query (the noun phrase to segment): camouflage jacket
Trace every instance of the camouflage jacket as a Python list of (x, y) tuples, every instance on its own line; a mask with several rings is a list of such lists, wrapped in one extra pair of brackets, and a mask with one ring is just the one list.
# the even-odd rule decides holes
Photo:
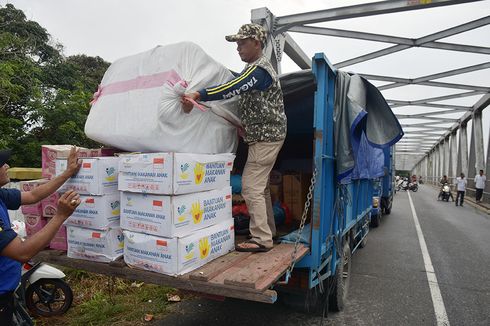
[(273, 80), (272, 85), (264, 91), (254, 90), (240, 94), (239, 104), (241, 121), (245, 129), (245, 135), (244, 139), (246, 143), (261, 142), (273, 142), (285, 139), (287, 128), (287, 119), (284, 111), (283, 96), (278, 77), (275, 71), (267, 58), (263, 56), (256, 61), (247, 65), (245, 69), (253, 65), (256, 65), (264, 69), (269, 73)]

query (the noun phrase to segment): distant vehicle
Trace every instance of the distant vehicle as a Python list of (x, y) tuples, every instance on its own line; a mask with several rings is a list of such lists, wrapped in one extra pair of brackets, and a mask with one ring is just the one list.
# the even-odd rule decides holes
[(400, 190), (401, 190), (417, 192), (418, 190), (418, 186), (417, 182), (409, 182), (408, 178), (405, 178), (397, 187), (398, 192)]
[(396, 185), (396, 180), (401, 178), (394, 176), (395, 166), (393, 151), (393, 147), (388, 147), (383, 150), (384, 156), (384, 165), (385, 175), (377, 180), (373, 180), (373, 200), (371, 214), (371, 222), (370, 224), (373, 228), (379, 226), (380, 221), (382, 214), (389, 215), (391, 212)]

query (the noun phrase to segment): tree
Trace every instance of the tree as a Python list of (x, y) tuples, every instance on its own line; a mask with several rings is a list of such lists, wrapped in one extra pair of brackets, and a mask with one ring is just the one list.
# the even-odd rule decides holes
[(0, 130), (1, 135), (0, 148), (11, 148), (15, 151), (11, 161), (12, 166), (40, 166), (40, 144), (72, 144), (88, 147), (99, 147), (100, 145), (88, 139), (84, 133), (84, 125), (90, 108), (89, 102), (109, 64), (101, 58), (82, 55), (63, 57), (63, 45), (52, 42), (49, 33), (36, 22), (27, 20), (25, 14), (10, 4), (0, 7)]

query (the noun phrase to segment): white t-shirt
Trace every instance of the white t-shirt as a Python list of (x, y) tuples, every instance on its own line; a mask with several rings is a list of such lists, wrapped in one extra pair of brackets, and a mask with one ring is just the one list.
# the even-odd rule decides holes
[(466, 186), (467, 182), (467, 179), (465, 178), (457, 177), (456, 181), (457, 187), (457, 191), (465, 191)]
[(486, 177), (485, 175), (481, 176), (478, 174), (479, 175), (475, 176), (475, 187), (478, 189), (484, 189), (485, 187)]

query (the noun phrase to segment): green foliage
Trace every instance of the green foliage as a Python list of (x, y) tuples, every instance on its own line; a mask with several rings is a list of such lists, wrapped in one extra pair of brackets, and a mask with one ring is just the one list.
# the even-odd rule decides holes
[(36, 22), (28, 20), (23, 12), (17, 9), (11, 4), (6, 4), (5, 7), (0, 6), (0, 135), (0, 148), (11, 148), (15, 152), (10, 162), (10, 166), (40, 166), (40, 145), (45, 144), (72, 144), (87, 147), (99, 147), (100, 145), (88, 139), (84, 133), (84, 126), (90, 107), (89, 102), (109, 64), (99, 57), (91, 57), (84, 55), (64, 57), (62, 52), (63, 48), (61, 44), (53, 43), (47, 31)]
[(118, 325), (126, 326), (148, 325), (143, 319), (146, 314), (153, 315), (155, 320), (161, 319), (169, 310), (169, 303), (166, 294), (175, 293), (175, 289), (141, 282), (135, 282), (119, 278), (100, 275), (74, 269), (62, 268), (66, 275), (65, 279), (72, 288), (74, 295), (74, 301), (72, 306), (63, 316), (45, 318), (41, 317), (36, 318), (36, 325), (45, 326), (61, 326), (70, 325), (74, 326), (99, 325)]

